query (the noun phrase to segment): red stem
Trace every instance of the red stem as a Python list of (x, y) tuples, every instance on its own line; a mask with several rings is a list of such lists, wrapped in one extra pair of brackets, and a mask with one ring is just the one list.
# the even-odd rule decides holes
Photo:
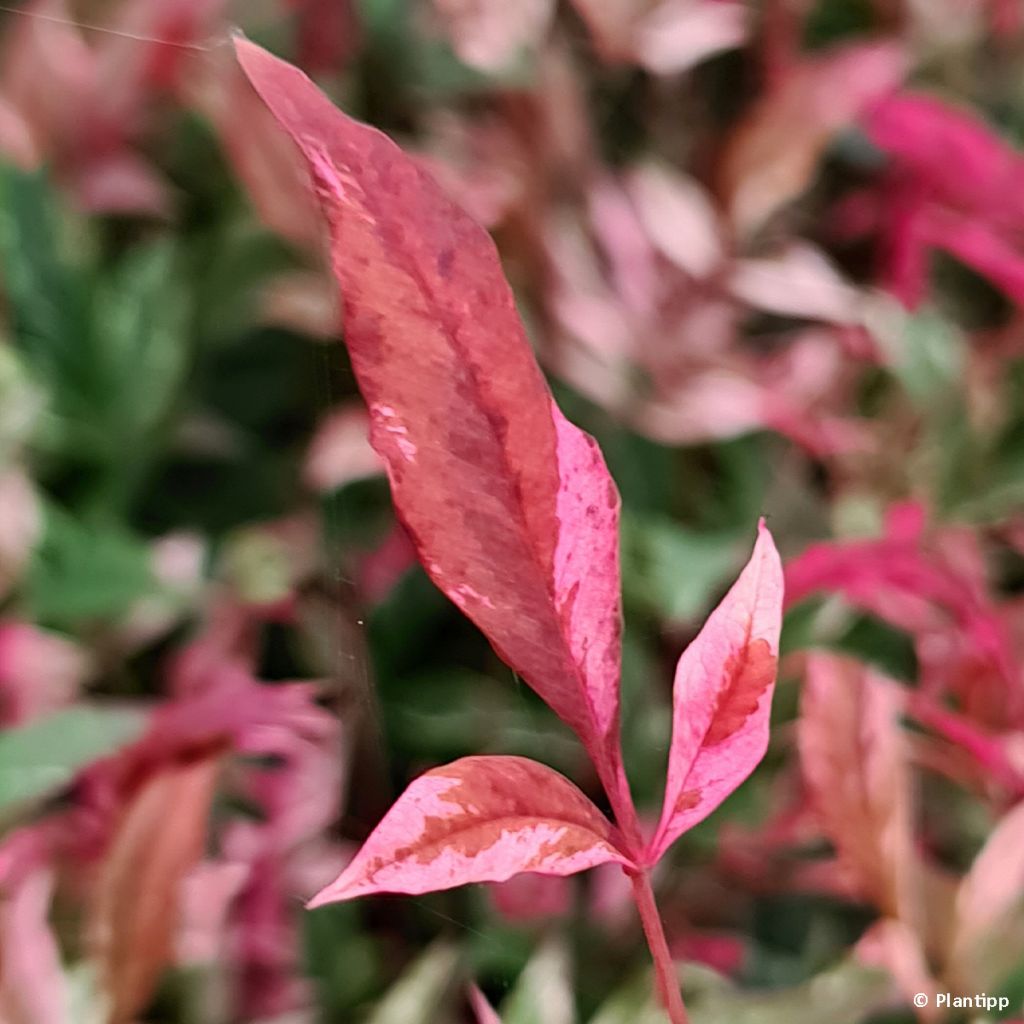
[(661, 1001), (668, 1013), (672, 1024), (688, 1024), (688, 1017), (682, 997), (674, 964), (668, 945), (647, 872), (642, 870), (631, 875), (634, 898), (654, 964), (658, 991)]

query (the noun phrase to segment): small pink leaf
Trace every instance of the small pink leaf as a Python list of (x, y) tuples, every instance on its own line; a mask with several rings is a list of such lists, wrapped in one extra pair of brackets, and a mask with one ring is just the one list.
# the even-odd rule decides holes
[(911, 796), (907, 742), (899, 722), (904, 703), (900, 687), (854, 661), (817, 652), (808, 659), (798, 732), (801, 766), (817, 818), (826, 835), (836, 848), (841, 867), (856, 892), (892, 917), (913, 922), (911, 878), (915, 870), (911, 817)]
[(781, 563), (770, 534), (762, 521), (752, 557), (731, 590), (711, 615), (702, 630), (680, 658), (675, 677), (673, 731), (664, 804), (659, 826), (646, 856), (650, 864), (657, 861), (677, 837), (710, 814), (751, 772), (767, 749), (769, 714), (777, 667), (783, 588)]
[[(897, 990), (908, 1002), (920, 992), (935, 992), (941, 990), (942, 983), (931, 975), (920, 937), (915, 930), (902, 921), (891, 918), (884, 918), (875, 922), (858, 941), (855, 947), (855, 958), (864, 965), (887, 971), (894, 980)], [(928, 1021), (941, 1019), (942, 1011), (934, 1007), (917, 1009), (918, 1020)]]
[(311, 900), (310, 907), (376, 893), (420, 894), (476, 882), (503, 881), (522, 871), (566, 876), (609, 861), (631, 868), (631, 861), (617, 848), (614, 828), (584, 794), (557, 772), (531, 760), (509, 756), (468, 757), (425, 773), (413, 782), (392, 807), (339, 878)]
[(433, 0), (433, 8), (445, 27), (457, 56), (466, 64), (479, 70), (493, 72), (505, 68), (524, 50), (535, 50), (543, 40), (551, 20), (555, 5), (553, 0), (528, 0), (512, 5), (502, 0), (478, 0), (468, 4), (461, 0)]
[(477, 1024), (502, 1024), (501, 1019), (484, 994), (474, 983), (469, 989), (469, 1001), (475, 1017)]
[(955, 945), (957, 953), (965, 956), (973, 949), (977, 949), (989, 933), (993, 933), (1024, 900), (1024, 803), (1020, 803), (1005, 815), (982, 848), (960, 885), (956, 900)]
[(560, 416), (536, 362), (489, 235), (442, 192), (438, 185), (384, 135), (343, 115), (298, 70), (240, 39), (236, 53), (251, 82), (306, 158), (331, 232), (334, 270), (343, 291), (346, 341), (359, 385), (371, 413), (371, 443), (387, 467), (394, 502), (432, 579), (486, 634), (500, 655), (581, 735), (606, 785), (627, 805), (618, 749), (620, 619), (617, 493), (595, 442)]
[(69, 1024), (72, 1020), (71, 999), (61, 961), (61, 955), (56, 936), (50, 926), (49, 917), (54, 878), (49, 868), (40, 863), (19, 880), (4, 879), (0, 889), (0, 1020), (7, 1024), (35, 1024), (44, 1020), (48, 1024)]

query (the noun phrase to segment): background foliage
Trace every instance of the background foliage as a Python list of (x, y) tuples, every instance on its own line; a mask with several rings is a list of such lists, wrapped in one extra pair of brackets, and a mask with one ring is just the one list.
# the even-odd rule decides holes
[[(0, 777), (0, 1021), (455, 1021), (472, 1019), (467, 985), (475, 980), (510, 1024), (657, 1021), (638, 927), (615, 871), (302, 911), (302, 900), (335, 875), (410, 777), (440, 762), (477, 752), (533, 755), (598, 794), (576, 741), (417, 568), (366, 439), (313, 206), (296, 157), (235, 69), (226, 40), (233, 24), (311, 72), (346, 110), (389, 131), (494, 233), (540, 358), (565, 413), (599, 439), (623, 497), (624, 747), (638, 805), (655, 813), (667, 747), (673, 663), (746, 559), (758, 516), (765, 513), (787, 562), (789, 600), (771, 751), (751, 780), (676, 849), (657, 882), (695, 1021), (912, 1021), (914, 991), (1006, 994), (1017, 1013), (1024, 993), (1024, 825), (1013, 809), (1024, 793), (1023, 605), (1024, 567), (1024, 155), (1024, 20), (1014, 0), (523, 1), (298, 0), (231, 6), (215, 0), (36, 1), (6, 12), (0, 25)], [(844, 655), (818, 665), (836, 726), (804, 698), (810, 650)]]

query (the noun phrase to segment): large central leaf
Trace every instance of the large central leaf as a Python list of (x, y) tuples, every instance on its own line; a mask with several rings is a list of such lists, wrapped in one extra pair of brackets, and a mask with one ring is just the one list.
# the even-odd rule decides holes
[(346, 340), (358, 382), (371, 414), (371, 442), (386, 465), (395, 504), (433, 581), (483, 630), (498, 651), (582, 737), (607, 784), (619, 785), (617, 728), (620, 619), (617, 494), (595, 442), (561, 417), (535, 360), (490, 237), (387, 137), (339, 112), (300, 71), (242, 40), (236, 50), (250, 80), (306, 158), (331, 234), (333, 266), (343, 294)]

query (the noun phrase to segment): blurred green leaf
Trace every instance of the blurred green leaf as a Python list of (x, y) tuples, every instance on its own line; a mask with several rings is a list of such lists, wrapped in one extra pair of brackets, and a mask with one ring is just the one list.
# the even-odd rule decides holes
[(965, 350), (963, 336), (950, 321), (934, 310), (924, 310), (906, 318), (900, 338), (900, 343), (894, 355), (893, 370), (913, 400), (922, 405), (934, 402), (939, 395), (948, 392), (961, 375), (964, 363)]
[(822, 1020), (834, 1024), (856, 1024), (891, 1000), (892, 982), (884, 972), (865, 967), (849, 959), (797, 986), (779, 991), (742, 991), (721, 986), (716, 976), (707, 977), (713, 973), (688, 966), (685, 985), (692, 1024), (821, 1024)]
[(739, 545), (735, 534), (716, 534), (688, 530), (667, 519), (634, 514), (625, 511), (622, 517), (622, 551), (624, 597), (643, 610), (669, 621), (682, 622), (693, 620), (707, 611), (715, 595), (733, 575), (739, 556)]
[(79, 770), (98, 758), (110, 754), (139, 736), (146, 724), (146, 714), (138, 710), (124, 707), (110, 708), (80, 705), (56, 713), (38, 721), (0, 733), (0, 812), (5, 812), (16, 806), (52, 795), (68, 784)]
[(186, 332), (190, 310), (188, 293), (180, 280), (175, 249), (168, 241), (161, 241), (129, 250), (114, 270), (99, 281), (95, 291), (93, 330), (94, 338), (93, 356), (103, 377), (96, 382), (111, 437), (122, 447), (126, 436), (137, 441), (162, 421), (179, 387), (186, 364)]
[(125, 530), (113, 525), (93, 525), (77, 519), (52, 504), (46, 509), (44, 537), (34, 553), (26, 584), (28, 605), (34, 617), (42, 623), (62, 627), (73, 627), (84, 622), (117, 616), (125, 612), (134, 601), (153, 590), (155, 583), (150, 564), (150, 552), (144, 543)]
[(13, 341), (48, 398), (38, 442), (49, 455), (87, 468), (94, 478), (85, 485), (89, 499), (122, 506), (139, 484), (154, 429), (162, 423), (180, 386), (186, 364), (190, 301), (181, 277), (174, 245), (167, 239), (129, 248), (110, 269), (83, 255), (89, 247), (77, 244), (73, 261), (60, 246), (60, 233), (70, 215), (56, 207), (45, 175), (5, 168), (0, 176), (0, 258), (3, 262), (3, 285), (11, 310)]
[(575, 1005), (568, 952), (562, 943), (554, 939), (548, 939), (539, 947), (523, 970), (514, 988), (502, 1005), (501, 1016), (503, 1024), (572, 1024), (575, 1020)]
[(428, 949), (391, 988), (367, 1019), (366, 1024), (446, 1024), (452, 1020), (449, 998), (458, 981), (460, 956), (456, 948), (444, 942), (438, 942)]
[(668, 1024), (669, 1018), (655, 998), (653, 972), (644, 969), (609, 997), (590, 1021), (590, 1024)]
[(41, 390), (32, 378), (23, 362), (10, 345), (0, 344), (0, 469), (31, 435), (45, 404), (45, 400)]
[(89, 324), (89, 280), (67, 264), (59, 245), (57, 212), (45, 174), (41, 172), (25, 172), (8, 165), (0, 165), (0, 261), (2, 265), (3, 287), (9, 306), (15, 338), (30, 362), (44, 379), (52, 379), (60, 362), (74, 363), (80, 369), (84, 368), (87, 346), (83, 344)]
[(327, 1019), (346, 1019), (343, 1015), (365, 1000), (378, 984), (383, 959), (375, 936), (360, 931), (358, 909), (353, 904), (334, 904), (320, 909), (315, 913), (303, 913), (301, 917), (307, 970), (315, 982), (319, 997), (318, 1002)]

